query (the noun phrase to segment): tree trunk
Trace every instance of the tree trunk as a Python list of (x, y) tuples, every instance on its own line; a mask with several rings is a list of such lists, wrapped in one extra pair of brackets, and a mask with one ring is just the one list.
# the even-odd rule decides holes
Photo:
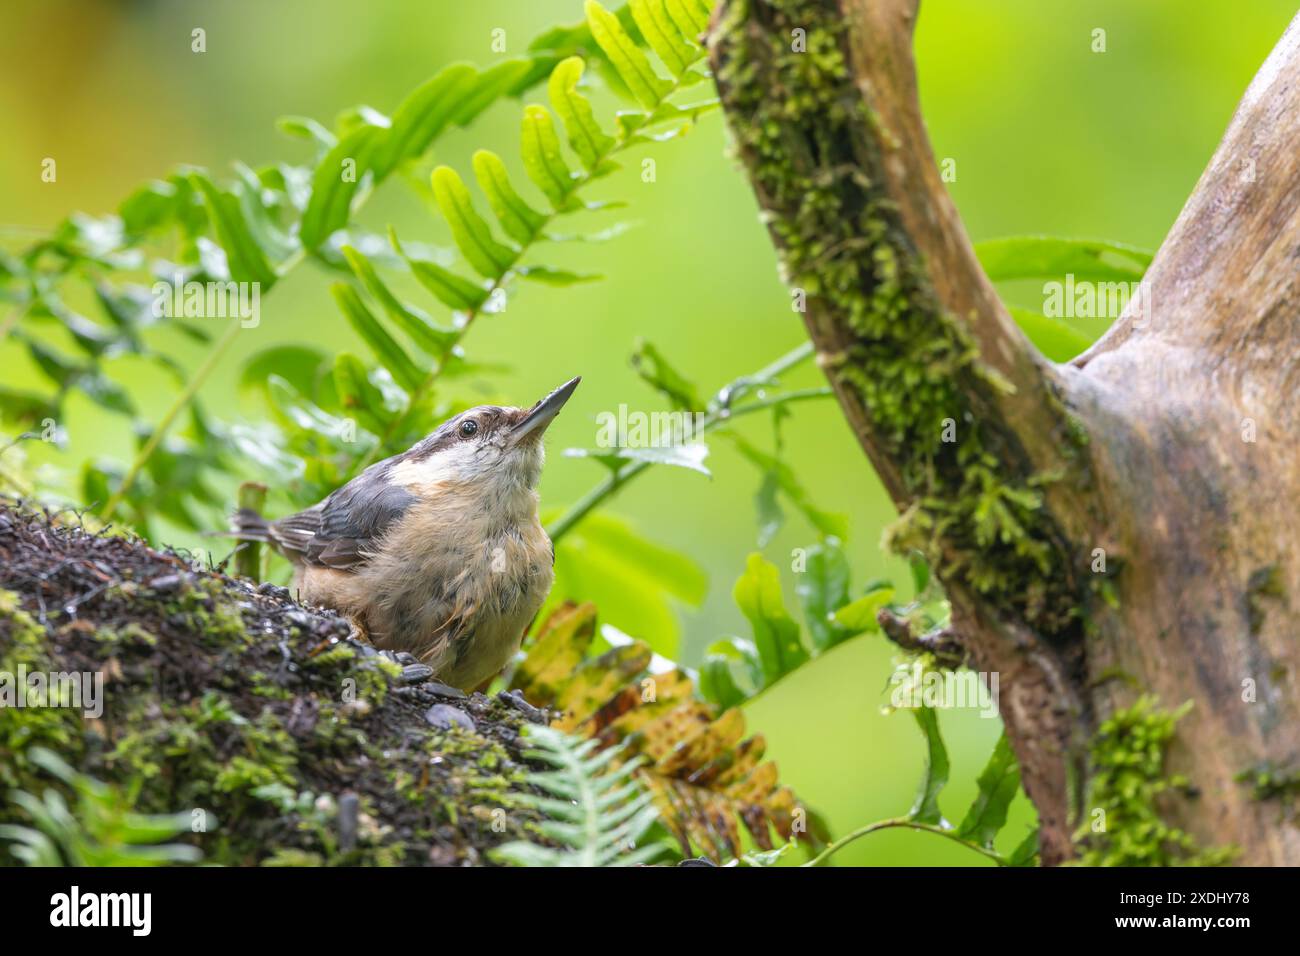
[[(1000, 709), (1038, 815), (1044, 863), (1069, 861), (1089, 842), (1118, 755), (1099, 750), (1105, 720), (1149, 694), (1168, 709), (1193, 701), (1167, 757), (1174, 785), (1140, 792), (1159, 806), (1176, 859), (1195, 860), (1193, 845), (1234, 848), (1243, 864), (1300, 864), (1300, 838), (1288, 802), (1300, 788), (1299, 645), (1291, 622), (1293, 595), (1300, 595), (1300, 463), (1296, 450), (1300, 236), (1300, 19), (1293, 23), (1247, 92), (1218, 150), (1147, 274), (1145, 291), (1100, 342), (1067, 366), (1046, 362), (1017, 329), (980, 267), (936, 168), (919, 109), (911, 47), (917, 0), (724, 0), (711, 29), (711, 54), (726, 113), (789, 283), (806, 294), (805, 322), (849, 422), (903, 516), (890, 533), (896, 548), (925, 551), (951, 598), (954, 627), (979, 670), (1000, 673)], [(1119, 742), (1141, 752), (1142, 738)]]

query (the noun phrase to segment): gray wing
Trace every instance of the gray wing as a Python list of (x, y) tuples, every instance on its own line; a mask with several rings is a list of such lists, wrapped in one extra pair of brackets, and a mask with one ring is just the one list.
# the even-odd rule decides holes
[(373, 466), (313, 507), (272, 524), (271, 532), (276, 542), (290, 558), (299, 562), (341, 570), (355, 570), (371, 557), (378, 542), (390, 527), (418, 499), (403, 488), (388, 481), (389, 462), (383, 462)]

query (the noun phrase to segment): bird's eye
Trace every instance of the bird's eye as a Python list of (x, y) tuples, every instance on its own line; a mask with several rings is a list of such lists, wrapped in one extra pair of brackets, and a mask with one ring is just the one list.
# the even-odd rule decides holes
[(459, 427), (459, 432), (462, 438), (468, 438), (473, 436), (478, 430), (478, 425), (476, 421), (472, 419), (466, 419)]

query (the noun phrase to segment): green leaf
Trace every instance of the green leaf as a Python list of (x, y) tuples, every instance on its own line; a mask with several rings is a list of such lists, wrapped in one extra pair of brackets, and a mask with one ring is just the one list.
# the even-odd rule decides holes
[(623, 748), (597, 750), (594, 739), (581, 739), (544, 725), (530, 725), (525, 732), (526, 741), (533, 746), (524, 755), (556, 768), (546, 772), (529, 771), (527, 781), (546, 795), (527, 795), (523, 801), (544, 814), (539, 831), (559, 849), (518, 840), (493, 849), (489, 855), (498, 862), (537, 866), (626, 866), (646, 862), (663, 852), (654, 841), (629, 851), (658, 818), (660, 813), (634, 773), (644, 762), (643, 757), (617, 762)]
[(915, 802), (909, 814), (909, 818), (918, 822), (940, 826), (947, 826), (938, 805), (939, 795), (947, 783), (950, 769), (948, 755), (939, 729), (936, 711), (932, 707), (924, 706), (911, 711), (926, 740), (927, 748), (924, 772)]
[(393, 113), (390, 126), (375, 151), (369, 164), (378, 179), (383, 179), (402, 161), (421, 155), (451, 121), (461, 98), (478, 77), (478, 71), (468, 63), (451, 64), (409, 94)]
[(748, 556), (746, 569), (733, 588), (734, 599), (749, 622), (762, 666), (764, 686), (768, 686), (806, 661), (810, 657), (801, 640), (800, 628), (785, 611), (778, 568), (757, 552)]
[(620, 76), (643, 107), (653, 109), (672, 88), (672, 84), (657, 75), (646, 56), (624, 29), (617, 17), (594, 0), (586, 0), (585, 9), (593, 37), (614, 66)]
[(535, 282), (558, 287), (565, 287), (581, 283), (598, 281), (605, 277), (598, 274), (574, 272), (541, 265), (519, 267), (518, 273), (521, 277)]
[[(735, 638), (728, 638), (712, 643), (706, 650), (699, 677), (699, 689), (705, 698), (714, 702), (723, 710), (742, 703), (758, 690), (762, 682), (762, 667), (761, 662), (752, 643)], [(736, 666), (741, 667), (747, 680), (744, 689), (736, 680)]]
[(617, 141), (604, 133), (596, 122), (590, 102), (577, 90), (584, 68), (583, 59), (575, 56), (562, 61), (554, 69), (548, 83), (549, 100), (565, 125), (570, 145), (588, 171), (595, 172)]
[[(133, 416), (136, 411), (134, 405), (125, 389), (105, 375), (99, 365), (93, 363), (82, 365), (72, 361), (35, 340), (23, 338), (24, 345), (37, 367), (61, 392), (79, 391), (96, 404), (105, 409), (120, 414)], [(15, 338), (20, 337), (14, 331)]]
[[(449, 125), (466, 126), (497, 98), (513, 93), (533, 68), (530, 59), (509, 60), (481, 72), (466, 64), (450, 64), (410, 94), (399, 106), (390, 122), (369, 109), (355, 111), (360, 120), (331, 148), (313, 172), (311, 195), (301, 224), (300, 237), (304, 247), (315, 251), (335, 232), (349, 224), (352, 201), (368, 174), (374, 183), (382, 181), (398, 166), (422, 156)], [(344, 179), (344, 162), (350, 160), (349, 176)]]
[(230, 278), (238, 282), (255, 282), (260, 284), (262, 292), (269, 291), (278, 277), (254, 237), (236, 196), (220, 190), (202, 173), (192, 173), (189, 178), (203, 196), (219, 243), (226, 255)]
[(47, 418), (59, 419), (57, 400), (31, 392), (13, 389), (0, 384), (0, 421), (8, 420), (23, 425), (32, 425), (40, 422)]
[(269, 377), (275, 374), (286, 380), (302, 395), (314, 396), (319, 379), (327, 361), (326, 355), (320, 350), (304, 346), (284, 345), (261, 350), (253, 355), (244, 363), (239, 380), (240, 391), (254, 391), (265, 394)]
[(764, 474), (755, 496), (755, 504), (758, 521), (758, 545), (761, 549), (767, 546), (785, 523), (785, 511), (781, 508), (778, 496), (779, 486), (775, 474), (769, 472)]
[(460, 95), (452, 120), (453, 124), (463, 127), (468, 126), (489, 106), (501, 98), (521, 95), (524, 89), (519, 85), (526, 82), (530, 86), (536, 81), (530, 79), (534, 64), (533, 58), (522, 57), (501, 62), (480, 73), (474, 82)]
[(627, 461), (638, 461), (686, 468), (711, 477), (711, 473), (703, 463), (709, 452), (708, 446), (702, 442), (664, 447), (632, 447), (601, 449), (570, 448), (565, 450), (566, 457), (589, 458), (600, 462), (616, 472)]
[(102, 505), (112, 497), (112, 491), (120, 482), (121, 474), (110, 475), (108, 468), (101, 463), (85, 460), (81, 472), (81, 501), (89, 508), (95, 508)]
[(1023, 236), (989, 240), (975, 244), (975, 251), (985, 272), (992, 281), (999, 281), (1034, 278), (1057, 279), (1067, 274), (1091, 281), (1139, 281), (1152, 260), (1153, 254), (1147, 250), (1120, 243), (1097, 240), (1066, 239), (1047, 236)]
[(908, 554), (908, 560), (914, 591), (914, 596), (918, 599), (926, 591), (931, 579), (931, 571), (928, 561), (920, 551), (914, 550)]
[(474, 269), (486, 278), (498, 280), (515, 261), (518, 255), (514, 250), (497, 242), (492, 236), (490, 226), (475, 210), (468, 190), (456, 172), (449, 167), (441, 166), (433, 170), (432, 183), (435, 200), (451, 228), (456, 244)]
[(1039, 856), (1039, 832), (1035, 829), (1030, 831), (1022, 841), (1017, 846), (1008, 860), (1008, 865), (1015, 867), (1029, 867), (1037, 865)]
[(702, 411), (706, 406), (694, 385), (674, 367), (654, 345), (644, 340), (639, 340), (631, 359), (632, 366), (637, 375), (667, 398), (675, 408), (690, 412)]
[(978, 778), (978, 793), (958, 829), (957, 835), (987, 848), (992, 848), (997, 835), (1005, 824), (1009, 806), (1019, 790), (1020, 774), (1015, 755), (1005, 732), (1000, 737), (985, 767)]
[(371, 155), (382, 142), (385, 127), (366, 124), (350, 130), (323, 158), (312, 174), (311, 195), (300, 225), (300, 239), (304, 248), (315, 251), (336, 231), (346, 226), (350, 218), (352, 201), (370, 167)]
[[(622, 629), (640, 629), (655, 652), (670, 658), (676, 658), (680, 633), (677, 602), (696, 607), (702, 603), (708, 588), (707, 574), (688, 555), (647, 539), (625, 521), (605, 511), (594, 511), (556, 545), (556, 583), (548, 600), (552, 608), (566, 599), (598, 602), (603, 620)], [(553, 520), (555, 513), (547, 513), (546, 520)]]
[(523, 163), (527, 176), (550, 201), (557, 212), (568, 209), (576, 178), (563, 157), (551, 114), (543, 106), (531, 105), (524, 110), (521, 132)]
[(665, 5), (670, 17), (684, 36), (692, 39), (700, 35), (707, 29), (712, 11), (708, 0), (665, 0)]
[(789, 465), (770, 454), (759, 449), (732, 431), (729, 436), (742, 455), (771, 477), (785, 497), (809, 522), (815, 529), (825, 535), (842, 539), (847, 536), (848, 524), (846, 515), (824, 511), (814, 504), (811, 496), (798, 480)]
[(696, 48), (686, 42), (662, 0), (630, 0), (629, 7), (642, 36), (675, 77), (680, 78), (697, 57)]
[(368, 259), (349, 246), (344, 246), (342, 251), (353, 271), (371, 294), (380, 304), (391, 320), (409, 336), (416, 346), (430, 356), (443, 356), (454, 346), (458, 339), (458, 334), (452, 330), (439, 328), (428, 315), (400, 301), (381, 279)]
[(336, 356), (333, 371), (333, 379), (341, 410), (355, 417), (361, 425), (376, 434), (382, 434), (391, 416), (387, 408), (382, 391), (370, 381), (367, 369), (360, 359), (350, 353), (342, 352)]
[(101, 282), (95, 284), (95, 296), (104, 313), (122, 334), (117, 337), (115, 343), (117, 347), (139, 354), (145, 351), (137, 332), (141, 329), (158, 324), (161, 318), (154, 314), (153, 306), (155, 300), (150, 290), (134, 284), (116, 288)]
[[(298, 240), (281, 228), (278, 218), (282, 209), (292, 209), (288, 194), (277, 186), (269, 184), (243, 163), (235, 162), (234, 167), (237, 181), (233, 192), (253, 240), (270, 262), (285, 261), (299, 249)], [(268, 176), (269, 181), (274, 182), (275, 176)]]
[(309, 117), (289, 115), (280, 117), (276, 122), (277, 128), (289, 136), (314, 142), (325, 152), (337, 145), (337, 137), (315, 119)]
[(126, 390), (97, 369), (89, 369), (79, 377), (76, 386), (87, 397), (102, 408), (123, 415), (132, 416), (136, 415), (136, 409)]
[(522, 245), (531, 243), (548, 220), (546, 215), (532, 208), (511, 185), (505, 165), (497, 155), (487, 150), (479, 150), (474, 154), (472, 163), (476, 179), (498, 220), (507, 234)]
[(608, 556), (613, 555), (618, 563), (634, 567), (663, 590), (688, 605), (698, 606), (707, 594), (708, 577), (698, 564), (687, 555), (655, 543), (638, 534), (626, 523), (610, 516), (593, 516), (589, 522), (584, 523), (582, 536), (586, 545), (597, 547)]
[(893, 599), (894, 591), (891, 586), (879, 586), (863, 596), (845, 605), (834, 612), (832, 621), (849, 636), (869, 631), (874, 632), (881, 630), (876, 617), (878, 611)]
[(753, 851), (745, 853), (733, 860), (727, 862), (724, 866), (729, 867), (769, 867), (776, 866), (782, 858), (796, 846), (796, 840), (791, 840), (771, 850), (763, 851)]
[(392, 374), (395, 381), (410, 394), (416, 391), (422, 383), (424, 377), (415, 364), (396, 341), (391, 337), (365, 305), (355, 290), (345, 283), (337, 282), (331, 286), (331, 292), (351, 325), (373, 351), (380, 362)]
[(81, 366), (37, 341), (23, 337), (23, 340), (29, 355), (37, 367), (52, 383), (64, 391), (71, 386), (81, 371)]
[(394, 249), (408, 265), (416, 279), (439, 300), (452, 309), (467, 312), (475, 311), (485, 302), (489, 294), (488, 290), (481, 285), (458, 275), (433, 262), (408, 255), (390, 226), (389, 237)]
[(1017, 324), (1039, 351), (1047, 358), (1056, 362), (1066, 362), (1085, 351), (1092, 343), (1092, 339), (1058, 319), (1048, 317), (1030, 310), (1009, 306), (1009, 311)]
[(795, 590), (801, 602), (809, 632), (814, 648), (822, 652), (850, 637), (852, 632), (831, 618), (831, 614), (849, 602), (849, 563), (839, 542), (836, 538), (829, 538), (805, 549), (805, 566), (803, 572), (796, 576)]
[(548, 241), (558, 242), (602, 243), (606, 242), (621, 236), (634, 227), (634, 223), (620, 222), (601, 230), (590, 233), (548, 233), (546, 237)]
[(155, 180), (147, 183), (130, 194), (119, 206), (118, 213), (122, 221), (124, 231), (131, 236), (142, 235), (169, 223), (174, 220), (179, 189), (173, 183)]

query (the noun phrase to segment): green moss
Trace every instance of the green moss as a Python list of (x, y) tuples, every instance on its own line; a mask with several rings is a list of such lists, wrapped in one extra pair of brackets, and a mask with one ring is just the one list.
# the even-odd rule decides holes
[[(878, 125), (854, 84), (846, 50), (846, 20), (832, 0), (732, 0), (721, 27), (718, 75), (739, 151), (748, 168), (780, 256), (784, 279), (807, 293), (810, 311), (831, 317), (853, 336), (837, 354), (821, 357), (826, 372), (861, 403), (870, 422), (872, 443), (894, 467), (910, 508), (888, 536), (896, 549), (920, 548), (947, 583), (960, 582), (994, 606), (1046, 634), (1077, 633), (1080, 601), (1058, 532), (1043, 510), (1042, 487), (1060, 476), (1033, 474), (1013, 436), (997, 431), (984, 411), (1010, 386), (978, 359), (977, 349), (963, 322), (942, 309), (894, 206), (879, 183), (883, 160), (870, 134)], [(1063, 439), (1080, 447), (1088, 439), (1078, 422), (1062, 418)], [(796, 28), (806, 31), (806, 52), (794, 52), (790, 38)], [(958, 428), (956, 442), (941, 441), (948, 419)]]
[(95, 633), (95, 641), (103, 646), (138, 644), (144, 646), (154, 646), (157, 642), (157, 637), (134, 621), (117, 628), (99, 628)]
[(1282, 767), (1272, 763), (1264, 763), (1240, 772), (1235, 779), (1239, 782), (1252, 784), (1252, 797), (1257, 800), (1280, 800), (1289, 808), (1294, 798), (1300, 795), (1300, 769)]
[[(30, 825), (28, 814), (8, 797), (16, 789), (38, 794), (63, 785), (27, 758), (37, 743), (57, 752), (83, 773), (129, 798), (131, 811), (144, 814), (194, 814), (214, 827), (180, 837), (214, 864), (330, 865), (453, 864), (480, 861), (484, 849), (523, 836), (539, 817), (519, 797), (527, 791), (517, 736), (523, 718), (516, 709), (479, 698), (458, 704), (472, 714), (477, 730), (434, 728), (423, 717), (434, 698), (415, 688), (394, 689), (403, 668), (381, 654), (340, 639), (347, 626), (277, 598), (253, 593), (217, 575), (199, 574), (132, 541), (90, 537), (58, 527), (42, 516), (5, 511), (14, 533), (49, 545), (25, 551), (30, 567), (0, 566), (0, 670), (104, 672), (104, 714), (92, 721), (71, 707), (0, 708), (0, 824)], [(65, 569), (41, 595), (50, 609), (48, 625), (34, 619), (28, 586), (54, 565)], [(68, 602), (93, 591), (72, 620), (61, 611)], [(117, 572), (118, 583), (102, 588), (101, 567)], [(0, 864), (14, 862), (8, 843), (0, 839)]]
[(278, 850), (270, 857), (262, 863), (263, 866), (288, 868), (297, 867), (321, 867), (325, 862), (320, 854), (294, 849), (282, 849)]
[(1263, 623), (1266, 610), (1264, 598), (1285, 599), (1286, 591), (1279, 565), (1268, 565), (1253, 572), (1248, 581), (1246, 593), (1247, 598), (1249, 629), (1252, 634), (1257, 634)]
[(223, 644), (233, 639), (243, 644), (251, 643), (252, 638), (246, 631), (242, 615), (236, 603), (224, 592), (220, 581), (215, 578), (197, 578), (192, 582), (186, 581), (181, 584), (179, 596), (163, 603), (163, 608), (174, 626), (186, 628), (212, 644)]
[[(48, 655), (44, 630), (32, 616), (22, 610), (19, 595), (0, 588), (0, 673), (12, 684), (14, 694), (22, 696), (21, 707), (15, 695), (15, 706), (0, 706), (0, 793), (11, 788), (39, 793), (42, 789), (37, 780), (38, 770), (25, 756), (30, 747), (44, 746), (62, 755), (75, 757), (81, 750), (81, 721), (79, 712), (70, 708), (42, 706), (48, 702), (37, 694), (29, 695), (18, 679), (20, 673), (48, 673), (61, 670)], [(8, 814), (0, 803), (0, 823), (8, 822)]]
[(1143, 696), (1133, 706), (1116, 712), (1100, 726), (1090, 748), (1090, 774), (1084, 820), (1074, 836), (1081, 866), (1212, 866), (1228, 864), (1237, 852), (1235, 848), (1201, 849), (1192, 835), (1164, 821), (1158, 804), (1167, 794), (1180, 792), (1189, 799), (1194, 794), (1186, 777), (1165, 775), (1166, 755), (1176, 733), (1176, 724), (1191, 708), (1190, 702), (1173, 711), (1161, 710), (1151, 696)]

